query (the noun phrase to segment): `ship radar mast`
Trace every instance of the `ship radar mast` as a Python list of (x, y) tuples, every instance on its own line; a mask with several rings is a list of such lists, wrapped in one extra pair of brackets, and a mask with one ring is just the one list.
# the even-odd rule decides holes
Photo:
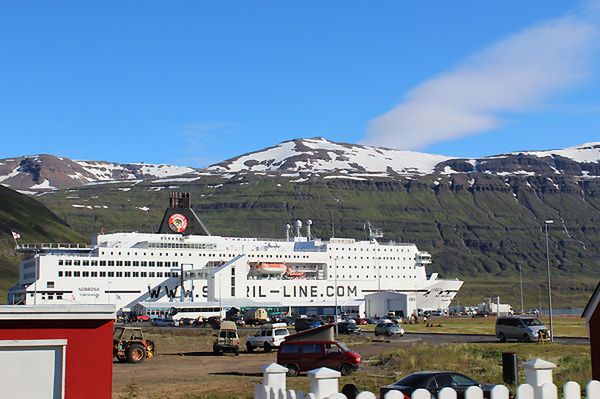
[(382, 238), (383, 236), (383, 230), (380, 228), (372, 227), (371, 223), (372, 222), (368, 221), (367, 222), (364, 226), (365, 231), (369, 232), (368, 233), (368, 239), (371, 241), (377, 241), (378, 238)]

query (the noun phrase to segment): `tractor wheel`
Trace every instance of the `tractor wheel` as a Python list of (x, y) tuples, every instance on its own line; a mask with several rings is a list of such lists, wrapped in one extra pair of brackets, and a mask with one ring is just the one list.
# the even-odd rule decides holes
[(129, 363), (139, 363), (143, 362), (146, 358), (147, 354), (146, 348), (141, 344), (137, 343), (134, 343), (128, 348), (126, 356)]
[(340, 367), (340, 372), (342, 375), (343, 376), (347, 376), (351, 374), (353, 370), (351, 365), (347, 364), (342, 364)]

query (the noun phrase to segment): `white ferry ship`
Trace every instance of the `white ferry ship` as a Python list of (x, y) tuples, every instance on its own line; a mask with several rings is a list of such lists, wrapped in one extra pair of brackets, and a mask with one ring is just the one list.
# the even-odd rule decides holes
[(410, 294), (415, 298), (417, 307), (424, 310), (446, 309), (464, 282), (457, 280), (441, 280), (436, 273), (427, 276), (425, 268), (431, 261), (431, 256), (409, 243), (379, 242), (381, 234), (372, 234), (369, 240), (360, 241), (349, 238), (332, 238), (327, 241), (312, 237), (309, 220), (303, 233), (301, 221), (296, 221), (293, 227), (286, 225), (286, 239), (269, 239), (213, 236), (191, 208), (189, 193), (171, 193), (170, 205), (165, 214), (158, 233), (119, 233), (98, 235), (90, 246), (46, 244), (18, 245), (16, 250), (33, 255), (21, 263), (18, 283), (8, 291), (8, 301), (12, 304), (76, 303), (80, 304), (113, 303), (119, 309), (128, 309), (141, 302), (203, 302), (235, 304), (239, 306), (254, 306), (280, 304), (303, 314), (308, 309), (326, 308), (363, 301), (366, 294), (389, 290)]

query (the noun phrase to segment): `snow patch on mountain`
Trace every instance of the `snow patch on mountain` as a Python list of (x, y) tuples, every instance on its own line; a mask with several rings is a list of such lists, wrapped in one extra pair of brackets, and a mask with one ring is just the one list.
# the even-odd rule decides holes
[(596, 163), (600, 162), (600, 142), (594, 142), (590, 143), (586, 143), (579, 146), (571, 147), (563, 149), (555, 150), (536, 151), (516, 152), (511, 154), (517, 155), (522, 154), (535, 156), (540, 158), (558, 156), (571, 159), (574, 161), (582, 163)]

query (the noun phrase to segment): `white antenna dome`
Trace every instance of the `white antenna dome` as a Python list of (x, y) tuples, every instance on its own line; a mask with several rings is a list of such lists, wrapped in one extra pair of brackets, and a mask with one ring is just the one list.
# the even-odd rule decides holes
[(302, 227), (302, 223), (301, 220), (296, 220), (295, 223), (295, 227), (300, 228)]
[(289, 223), (285, 225), (286, 230), (292, 229), (290, 228), (292, 227)]
[(307, 226), (308, 224), (309, 226), (313, 224), (312, 220), (309, 219), (307, 222)]

